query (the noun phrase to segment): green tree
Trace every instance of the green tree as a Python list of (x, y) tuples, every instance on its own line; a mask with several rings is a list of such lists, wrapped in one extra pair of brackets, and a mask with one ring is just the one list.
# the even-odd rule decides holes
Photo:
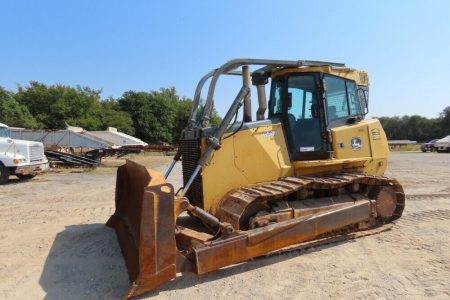
[(213, 109), (211, 115), (210, 123), (213, 125), (217, 126), (222, 122), (222, 118), (219, 115), (215, 108), (213, 106)]
[(79, 126), (89, 130), (97, 130), (102, 127), (101, 112), (100, 95), (101, 91), (79, 86), (73, 87), (58, 84), (49, 86), (35, 81), (31, 81), (28, 87), (19, 86), (16, 95), (16, 99), (23, 105), (27, 106), (32, 115), (34, 115), (40, 126), (53, 129), (64, 128), (66, 123), (75, 126)]
[(149, 143), (172, 142), (172, 132), (174, 125), (177, 96), (174, 88), (162, 89), (160, 91), (142, 92), (128, 91), (124, 93), (122, 97), (118, 100), (121, 108), (123, 110), (130, 114), (137, 137)]
[(441, 118), (426, 118), (418, 115), (397, 117), (399, 116), (391, 117), (383, 117), (379, 118), (388, 138), (388, 139), (395, 140), (399, 139), (414, 140), (420, 142), (425, 142), (435, 138), (441, 137), (445, 135), (441, 129), (445, 127), (442, 123), (443, 118), (441, 113)]
[(441, 127), (441, 136), (445, 136), (450, 134), (450, 106), (447, 106), (440, 114), (440, 118), (439, 122)]
[(398, 129), (399, 123), (400, 118), (397, 116), (393, 117), (382, 117), (378, 118), (383, 127), (384, 130), (386, 134), (387, 138), (391, 140), (398, 139)]
[(118, 130), (127, 134), (133, 135), (135, 134), (135, 130), (133, 126), (133, 121), (131, 117), (127, 112), (120, 110), (120, 106), (118, 101), (110, 98), (101, 102), (101, 113), (102, 129), (106, 129), (108, 127), (114, 127), (118, 129)]
[(175, 113), (174, 126), (172, 132), (173, 139), (173, 143), (177, 143), (181, 137), (182, 130), (185, 128), (188, 123), (193, 103), (191, 99), (185, 98), (181, 98), (183, 99), (179, 99), (176, 105)]
[(10, 126), (18, 127), (31, 128), (37, 128), (38, 124), (35, 119), (30, 113), (26, 106), (22, 105), (18, 102), (16, 100), (13, 93), (6, 90), (2, 87), (0, 87), (0, 122), (4, 123)]

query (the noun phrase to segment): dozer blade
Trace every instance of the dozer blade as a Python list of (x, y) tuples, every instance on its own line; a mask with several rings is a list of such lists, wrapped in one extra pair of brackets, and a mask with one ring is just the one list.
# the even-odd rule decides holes
[(174, 193), (173, 186), (165, 182), (164, 177), (158, 172), (147, 169), (143, 166), (131, 161), (127, 160), (126, 164), (118, 168), (117, 174), (116, 193), (115, 203), (116, 207), (115, 213), (108, 219), (107, 226), (113, 227), (116, 232), (126, 264), (132, 285), (126, 294), (125, 298), (136, 296), (158, 287), (176, 276), (176, 246), (174, 230)]

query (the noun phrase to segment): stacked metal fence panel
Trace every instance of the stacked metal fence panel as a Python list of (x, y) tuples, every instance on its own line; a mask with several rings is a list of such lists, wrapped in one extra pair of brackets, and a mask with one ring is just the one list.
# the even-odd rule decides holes
[(79, 147), (99, 149), (104, 148), (110, 148), (114, 145), (109, 142), (100, 140), (90, 136), (84, 135), (81, 133), (66, 129), (62, 130), (53, 130), (37, 129), (39, 130), (27, 129), (11, 128), (11, 137), (14, 139), (34, 141), (41, 142), (47, 147), (55, 146), (58, 147), (77, 148)]

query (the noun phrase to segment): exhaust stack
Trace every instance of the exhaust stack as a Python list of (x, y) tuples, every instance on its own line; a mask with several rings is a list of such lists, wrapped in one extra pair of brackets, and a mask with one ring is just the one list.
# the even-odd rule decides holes
[(265, 118), (265, 112), (267, 108), (266, 95), (265, 90), (265, 86), (268, 82), (268, 76), (261, 72), (257, 72), (257, 71), (252, 74), (252, 84), (256, 86), (257, 87), (258, 101), (257, 120), (264, 120)]
[[(251, 122), (252, 120), (251, 100), (251, 96), (250, 92), (249, 92), (247, 96), (245, 97), (244, 102), (244, 122)], [(243, 86), (249, 88), (249, 91), (250, 89), (250, 73), (249, 66), (242, 66), (242, 68)]]

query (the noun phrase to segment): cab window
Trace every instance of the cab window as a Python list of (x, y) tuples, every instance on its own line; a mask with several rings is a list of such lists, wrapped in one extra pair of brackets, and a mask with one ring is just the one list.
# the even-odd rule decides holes
[(294, 117), (296, 121), (302, 119), (309, 119), (313, 118), (312, 114), (313, 98), (313, 93), (315, 90), (314, 76), (290, 76), (288, 82), (288, 114)]
[(356, 93), (356, 85), (354, 81), (348, 80), (334, 76), (324, 75), (324, 82), (326, 89), (327, 109), (328, 121), (331, 122), (342, 119), (344, 121), (350, 116), (356, 116), (361, 114), (361, 110)]
[(5, 127), (0, 127), (0, 137), (6, 137), (6, 138), (10, 137), (10, 135), (9, 128)]
[(349, 113), (348, 110), (347, 100), (346, 93), (345, 80), (337, 77), (329, 76), (325, 76), (325, 81), (327, 96), (327, 107), (328, 119), (330, 122), (341, 118), (347, 117)]
[(302, 74), (303, 75), (292, 75), (288, 77), (287, 104), (287, 119), (292, 141), (295, 151), (304, 152), (313, 152), (322, 150), (321, 125), (319, 115), (319, 107), (317, 99), (316, 85), (314, 76)]
[(282, 102), (281, 100), (282, 96), (283, 82), (279, 81), (274, 81), (272, 84), (271, 95), (269, 103), (269, 110), (271, 115), (281, 114), (282, 112)]

